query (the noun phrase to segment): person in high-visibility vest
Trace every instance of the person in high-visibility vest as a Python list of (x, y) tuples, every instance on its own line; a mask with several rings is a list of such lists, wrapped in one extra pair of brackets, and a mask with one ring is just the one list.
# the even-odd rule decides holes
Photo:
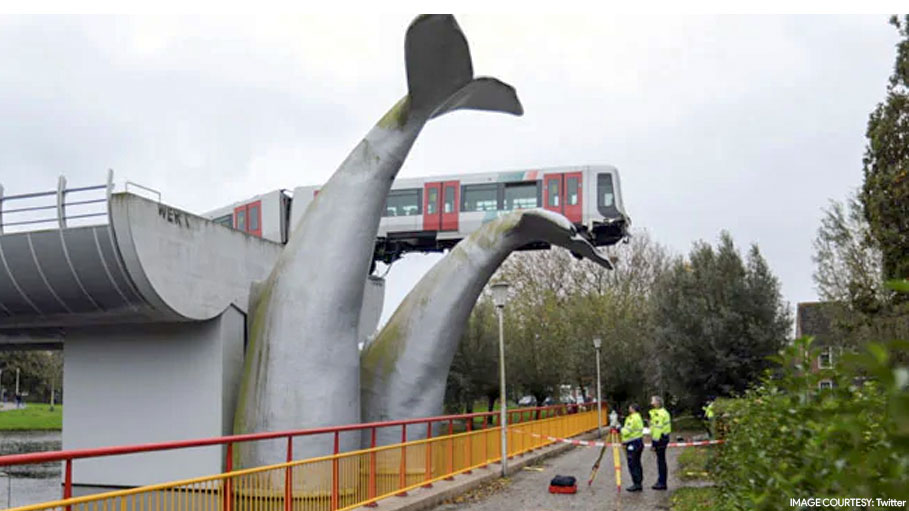
[(712, 397), (708, 404), (702, 408), (704, 412), (705, 418), (707, 419), (711, 438), (715, 438), (715, 413), (713, 408), (714, 401)]
[(667, 477), (666, 448), (670, 440), (671, 426), (671, 417), (668, 411), (664, 408), (661, 396), (652, 396), (651, 401), (651, 410), (649, 410), (652, 447), (656, 454), (658, 469), (658, 480), (656, 484), (651, 487), (655, 490), (667, 490)]
[(637, 404), (631, 404), (628, 409), (629, 413), (628, 417), (625, 419), (624, 426), (621, 430), (621, 440), (626, 449), (628, 465), (633, 484), (627, 491), (632, 492), (637, 492), (642, 491), (643, 473), (641, 462), (641, 458), (644, 447), (643, 438), (643, 421), (639, 412), (639, 408)]

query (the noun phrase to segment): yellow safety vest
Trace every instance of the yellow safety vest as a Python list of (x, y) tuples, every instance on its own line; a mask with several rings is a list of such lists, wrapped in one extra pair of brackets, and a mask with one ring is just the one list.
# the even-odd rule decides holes
[(671, 431), (671, 417), (668, 411), (665, 408), (649, 409), (651, 434), (653, 440), (656, 441), (660, 440), (664, 434), (668, 436)]
[(710, 402), (709, 404), (702, 408), (704, 409), (705, 415), (708, 420), (713, 418), (714, 416), (713, 406), (713, 402)]
[(621, 430), (621, 439), (623, 443), (626, 443), (643, 437), (643, 421), (639, 413), (636, 412), (631, 414), (626, 418), (624, 426)]

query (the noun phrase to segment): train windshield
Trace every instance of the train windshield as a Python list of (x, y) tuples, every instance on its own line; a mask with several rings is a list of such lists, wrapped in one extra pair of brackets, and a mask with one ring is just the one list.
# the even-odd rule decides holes
[(602, 209), (613, 208), (615, 205), (615, 198), (612, 175), (607, 173), (601, 173), (597, 175), (598, 209)]

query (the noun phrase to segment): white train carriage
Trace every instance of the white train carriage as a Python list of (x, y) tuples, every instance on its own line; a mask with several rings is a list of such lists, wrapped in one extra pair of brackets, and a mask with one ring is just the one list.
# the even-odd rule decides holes
[(222, 225), (243, 231), (249, 234), (282, 243), (286, 243), (290, 225), (291, 197), (286, 190), (281, 189), (262, 194), (206, 213), (202, 216)]
[[(440, 251), (451, 247), (485, 223), (509, 211), (540, 207), (563, 214), (598, 246), (614, 244), (626, 237), (630, 221), (624, 210), (618, 171), (612, 166), (575, 166), (567, 167), (470, 174), (425, 178), (397, 179), (390, 191), (378, 232), (374, 260), (391, 263), (405, 253), (415, 251), (425, 252)], [(208, 213), (207, 217), (251, 234), (286, 243), (290, 227), (294, 225), (319, 191), (319, 186), (295, 187), (292, 201), (282, 189)], [(546, 245), (526, 247), (541, 248)]]

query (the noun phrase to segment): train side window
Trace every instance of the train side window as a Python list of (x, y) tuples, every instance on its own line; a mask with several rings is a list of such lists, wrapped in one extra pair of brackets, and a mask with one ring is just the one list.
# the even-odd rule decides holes
[(245, 210), (241, 210), (236, 213), (236, 229), (246, 232), (246, 214)]
[(579, 187), (579, 179), (576, 177), (566, 177), (566, 205), (578, 205), (579, 201), (579, 195), (578, 191)]
[(429, 188), (428, 192), (427, 205), (427, 214), (437, 214), (438, 192), (438, 188)]
[(526, 209), (534, 208), (538, 207), (538, 203), (537, 182), (527, 182), (525, 183), (506, 184), (504, 192), (504, 198), (505, 210)]
[(420, 214), (420, 197), (419, 190), (411, 189), (405, 190), (393, 190), (389, 193), (386, 204), (385, 213), (382, 215), (386, 217), (403, 216), (411, 216)]
[(548, 181), (548, 207), (558, 207), (560, 204), (559, 192), (560, 184), (558, 179), (553, 179)]
[(498, 185), (494, 184), (482, 184), (478, 185), (466, 185), (462, 187), (462, 211), (466, 212), (487, 211), (494, 211), (498, 210)]
[(224, 215), (220, 217), (214, 218), (212, 221), (215, 223), (228, 227), (233, 228), (233, 219), (232, 215), (228, 214), (229, 215)]
[(455, 190), (454, 186), (446, 186), (445, 191), (443, 209), (443, 213), (453, 213), (455, 209)]
[(259, 230), (259, 206), (257, 205), (255, 206), (250, 206), (248, 209), (248, 213), (249, 217), (248, 220), (249, 228), (249, 232), (253, 232)]
[(612, 178), (611, 174), (601, 173), (597, 177), (598, 207), (610, 207), (614, 206), (614, 201), (615, 199)]

